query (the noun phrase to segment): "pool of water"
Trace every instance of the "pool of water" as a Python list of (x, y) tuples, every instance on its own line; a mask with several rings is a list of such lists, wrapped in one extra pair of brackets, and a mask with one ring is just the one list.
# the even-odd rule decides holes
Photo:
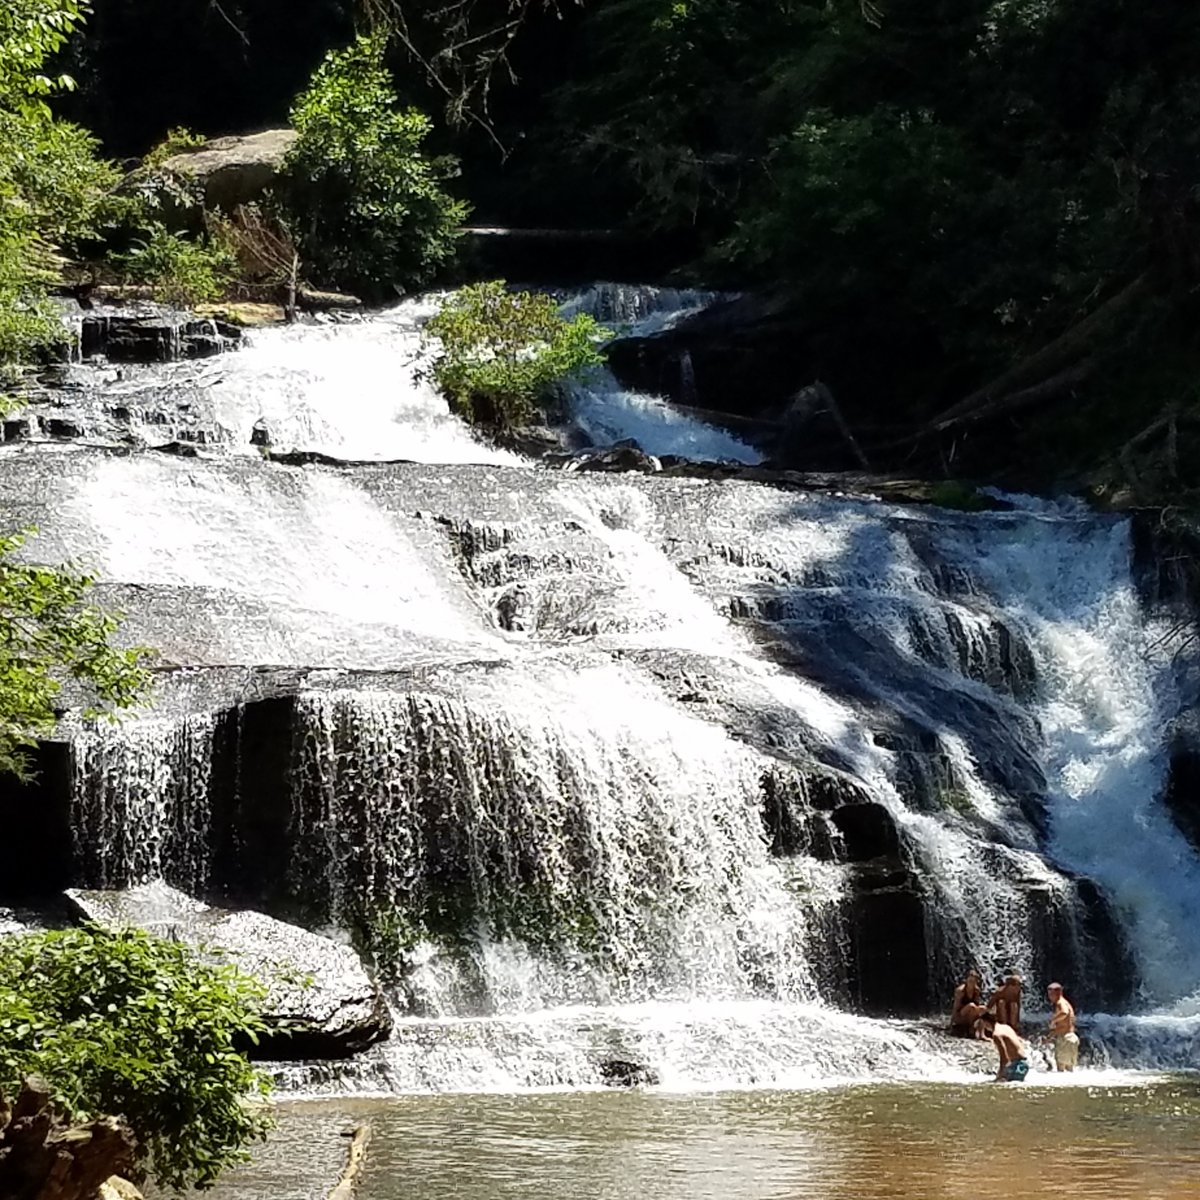
[(860, 1085), (809, 1091), (676, 1094), (652, 1091), (420, 1096), (382, 1100), (295, 1102), (280, 1106), (278, 1128), (250, 1165), (228, 1176), (214, 1195), (222, 1200), (304, 1200), (327, 1195), (345, 1161), (347, 1129), (368, 1122), (373, 1131), (358, 1200), (881, 1200), (1014, 1200), (1046, 1194), (1109, 1200), (1195, 1200), (1200, 1197), (1200, 1078), (1081, 1072), (1073, 1078), (1047, 1076), (1024, 1085), (993, 1085), (983, 1082)]

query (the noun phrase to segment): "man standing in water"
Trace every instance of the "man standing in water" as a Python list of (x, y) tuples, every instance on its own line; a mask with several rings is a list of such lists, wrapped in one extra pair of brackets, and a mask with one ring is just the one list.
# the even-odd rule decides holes
[(994, 1012), (999, 1024), (1011, 1026), (1014, 1031), (1019, 1029), (1022, 986), (1021, 977), (1014, 972), (1009, 974), (986, 1002), (985, 1007), (989, 1012)]
[(988, 1011), (975, 1022), (976, 1036), (990, 1037), (999, 1054), (999, 1067), (994, 1081), (1019, 1082), (1024, 1080), (1029, 1070), (1028, 1053), (1025, 1043), (1011, 1026), (997, 1021), (996, 1016)]
[(1076, 1018), (1074, 1009), (1063, 993), (1063, 989), (1060, 983), (1055, 982), (1048, 985), (1047, 995), (1052, 1005), (1052, 1012), (1049, 1024), (1049, 1034), (1053, 1039), (1054, 1058), (1057, 1072), (1072, 1072), (1077, 1064), (1079, 1049), (1079, 1039), (1076, 1032), (1075, 1024)]

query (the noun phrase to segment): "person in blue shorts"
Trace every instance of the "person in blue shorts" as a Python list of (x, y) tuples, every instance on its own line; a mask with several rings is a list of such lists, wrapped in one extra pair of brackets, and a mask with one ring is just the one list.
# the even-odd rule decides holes
[(1028, 1051), (1026, 1044), (1012, 1027), (998, 1021), (994, 1014), (986, 1013), (974, 1023), (977, 1036), (990, 1038), (998, 1051), (1000, 1063), (994, 1081), (1019, 1082), (1024, 1080), (1029, 1070)]

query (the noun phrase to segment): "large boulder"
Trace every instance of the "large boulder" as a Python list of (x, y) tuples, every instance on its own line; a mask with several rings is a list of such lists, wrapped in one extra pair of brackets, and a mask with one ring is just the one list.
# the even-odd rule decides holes
[(257, 201), (278, 179), (285, 158), (299, 136), (293, 129), (271, 129), (259, 133), (212, 139), (199, 148), (175, 155), (165, 160), (157, 170), (193, 181), (202, 189), (205, 207), (231, 210), (236, 206)]
[(332, 940), (254, 911), (232, 911), (211, 907), (163, 883), (157, 882), (119, 890), (70, 889), (65, 893), (76, 916), (106, 928), (134, 927), (195, 946), (218, 948), (228, 954), (230, 962), (268, 986), (267, 1013), (271, 1025), (287, 1025), (290, 1031), (267, 1037), (253, 1052), (255, 1057), (270, 1059), (345, 1058), (386, 1037), (392, 1023), (385, 1002), (354, 951)]

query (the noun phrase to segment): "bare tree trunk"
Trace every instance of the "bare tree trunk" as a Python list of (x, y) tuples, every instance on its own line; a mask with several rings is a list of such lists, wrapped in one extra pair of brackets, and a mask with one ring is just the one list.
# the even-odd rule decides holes
[(27, 1078), (12, 1109), (0, 1099), (0, 1200), (93, 1200), (101, 1184), (112, 1176), (125, 1174), (133, 1166), (135, 1142), (130, 1129), (112, 1117), (77, 1126), (67, 1126), (54, 1112), (47, 1083), (36, 1077)]

